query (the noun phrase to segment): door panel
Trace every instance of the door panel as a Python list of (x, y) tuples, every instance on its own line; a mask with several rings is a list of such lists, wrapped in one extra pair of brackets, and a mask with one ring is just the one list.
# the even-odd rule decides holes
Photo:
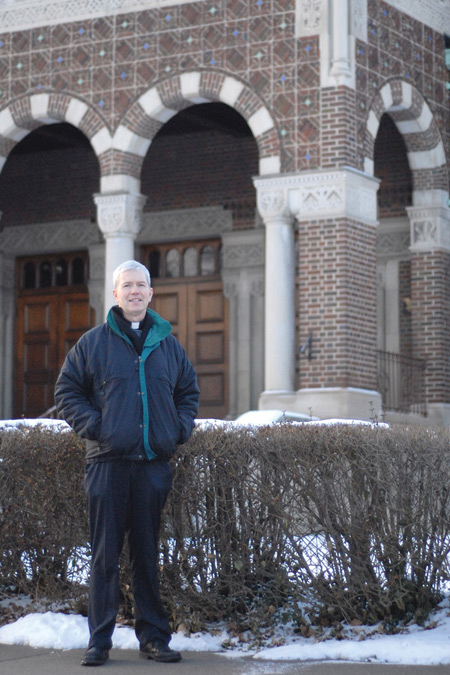
[(183, 346), (197, 373), (200, 390), (200, 404), (198, 418), (225, 418), (228, 412), (229, 347), (228, 342), (228, 302), (224, 296), (220, 272), (220, 239), (174, 242), (145, 246), (141, 248), (142, 260), (150, 269), (154, 291), (151, 307), (172, 324), (174, 334)]
[(57, 353), (57, 371), (59, 372), (65, 357), (70, 349), (87, 330), (94, 326), (95, 322), (94, 312), (88, 301), (88, 293), (76, 293), (72, 292), (63, 296), (59, 296), (59, 301), (57, 307), (58, 322), (64, 317), (64, 324), (60, 326), (57, 331), (57, 340), (58, 344)]
[(89, 304), (87, 292), (68, 292), (57, 292), (44, 295), (34, 293), (24, 293), (18, 298), (16, 332), (16, 355), (14, 409), (14, 417), (37, 417), (54, 405), (54, 386), (60, 369), (67, 353), (83, 333), (94, 325), (94, 313)]
[(226, 299), (223, 295), (221, 281), (204, 281), (188, 285), (189, 291), (190, 320), (188, 324), (188, 353), (196, 369), (201, 395), (199, 417), (224, 418), (228, 411), (228, 316)]
[(187, 290), (185, 285), (175, 284), (163, 284), (156, 282), (154, 283), (155, 291), (150, 307), (155, 310), (158, 314), (171, 323), (172, 327), (172, 332), (184, 347), (186, 343), (187, 339), (186, 326), (187, 328)]
[(197, 332), (196, 339), (196, 360), (198, 364), (223, 363), (225, 357), (224, 342), (224, 336), (223, 332)]
[(172, 324), (174, 334), (183, 346), (197, 373), (200, 392), (200, 404), (198, 418), (224, 418), (228, 411), (228, 306), (222, 292), (222, 285), (220, 281), (198, 280), (183, 284), (174, 284), (157, 278), (152, 283), (155, 290), (151, 305), (154, 310)]
[(208, 288), (209, 287), (204, 288), (203, 285), (198, 285), (196, 291), (195, 296), (196, 322), (220, 321), (219, 322), (223, 321), (224, 315), (224, 301), (225, 299), (222, 293), (221, 283), (220, 287)]

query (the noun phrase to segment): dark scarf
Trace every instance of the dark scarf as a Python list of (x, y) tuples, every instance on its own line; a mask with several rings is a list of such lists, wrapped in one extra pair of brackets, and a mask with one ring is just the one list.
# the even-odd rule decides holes
[(153, 323), (151, 316), (147, 312), (144, 318), (140, 323), (138, 329), (133, 329), (130, 321), (124, 318), (122, 309), (116, 305), (112, 307), (119, 329), (128, 336), (132, 343), (138, 354), (141, 354), (144, 346), (145, 340)]

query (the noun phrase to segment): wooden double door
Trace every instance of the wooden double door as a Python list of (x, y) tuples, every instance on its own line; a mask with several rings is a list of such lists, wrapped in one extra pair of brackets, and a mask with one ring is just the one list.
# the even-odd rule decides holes
[(183, 346), (196, 371), (200, 390), (200, 404), (198, 417), (223, 419), (227, 416), (229, 395), (229, 317), (228, 302), (223, 293), (223, 286), (220, 273), (220, 240), (174, 243), (142, 247), (142, 261), (150, 270), (154, 292), (151, 308), (172, 324), (174, 334)]
[(87, 266), (87, 254), (73, 254), (64, 258), (60, 256), (33, 257), (17, 259), (17, 276), (18, 294), (17, 298), (13, 413), (16, 418), (25, 417), (33, 418), (42, 415), (54, 405), (54, 386), (60, 369), (67, 353), (83, 333), (95, 324), (94, 310), (90, 307), (86, 284)]
[(150, 307), (172, 324), (174, 334), (183, 346), (196, 371), (200, 390), (200, 399), (199, 418), (224, 418), (228, 411), (228, 319), (226, 303), (222, 290), (222, 283), (217, 281), (177, 284), (166, 284), (156, 280), (152, 283), (155, 293)]
[[(87, 284), (87, 254), (71, 254), (64, 260), (61, 256), (29, 257), (17, 260), (17, 302), (14, 383), (14, 417), (36, 417), (45, 413), (54, 405), (54, 385), (67, 352), (80, 336), (95, 324), (95, 314), (89, 303)], [(164, 247), (147, 247), (143, 250), (142, 261), (149, 266), (152, 273), (152, 285), (155, 291), (151, 307), (172, 324), (173, 332), (185, 349), (197, 373), (200, 390), (200, 407), (198, 416), (202, 418), (225, 418), (228, 412), (229, 385), (228, 302), (224, 296), (220, 274), (220, 259), (219, 242), (203, 242), (195, 244), (171, 244)], [(180, 254), (180, 268), (173, 265), (174, 251)]]

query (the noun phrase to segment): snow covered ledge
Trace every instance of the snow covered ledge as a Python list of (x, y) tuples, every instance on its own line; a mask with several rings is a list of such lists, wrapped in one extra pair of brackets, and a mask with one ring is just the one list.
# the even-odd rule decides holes
[(275, 408), (283, 410), (290, 410), (312, 415), (323, 419), (336, 418), (365, 420), (372, 421), (376, 419), (382, 421), (382, 401), (381, 394), (377, 391), (355, 388), (347, 388), (333, 387), (331, 388), (309, 388), (301, 389), (295, 392), (277, 391), (267, 391), (262, 393), (259, 400), (259, 409), (266, 410)]

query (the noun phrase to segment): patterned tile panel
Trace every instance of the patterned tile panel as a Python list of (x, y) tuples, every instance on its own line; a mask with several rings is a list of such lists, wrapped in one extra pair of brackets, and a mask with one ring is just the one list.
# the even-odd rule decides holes
[[(274, 116), (282, 145), (301, 145), (301, 150), (284, 153), (292, 170), (320, 165), (320, 155), (315, 138), (317, 128), (325, 129), (320, 90), (320, 52), (318, 35), (298, 38), (295, 33), (297, 2), (293, 0), (205, 0), (201, 2), (185, 2), (171, 6), (167, 3), (147, 9), (35, 28), (0, 35), (0, 111), (11, 99), (48, 90), (80, 97), (93, 107), (112, 130), (123, 119), (142, 94), (157, 84), (166, 106), (175, 105), (177, 110), (185, 105), (177, 84), (179, 75), (185, 72), (200, 72), (204, 82), (228, 75), (244, 83), (248, 89), (235, 106), (248, 120), (263, 104)], [(368, 43), (358, 39), (355, 46), (357, 92), (354, 99), (358, 143), (362, 142), (363, 130), (370, 107), (374, 105), (373, 97), (384, 83), (393, 79), (411, 82), (434, 106), (434, 112), (442, 133), (447, 134), (446, 108), (447, 94), (442, 35), (403, 13), (399, 9), (379, 0), (367, 0), (368, 20), (367, 27)], [(217, 84), (216, 97), (221, 94)], [(212, 96), (210, 87), (207, 98)]]

